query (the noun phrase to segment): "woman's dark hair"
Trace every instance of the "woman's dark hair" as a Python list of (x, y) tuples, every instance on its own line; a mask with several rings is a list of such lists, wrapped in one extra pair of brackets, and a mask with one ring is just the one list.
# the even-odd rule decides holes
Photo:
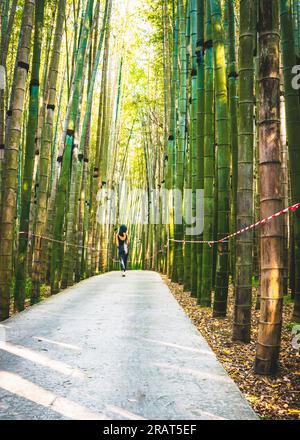
[(119, 231), (119, 235), (123, 235), (127, 232), (127, 228), (126, 225), (121, 225)]

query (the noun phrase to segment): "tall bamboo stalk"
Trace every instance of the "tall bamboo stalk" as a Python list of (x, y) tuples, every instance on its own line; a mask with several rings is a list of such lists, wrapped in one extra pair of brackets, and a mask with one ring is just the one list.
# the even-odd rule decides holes
[[(218, 148), (217, 168), (218, 190), (218, 239), (224, 238), (229, 232), (230, 198), (230, 151), (228, 125), (228, 100), (226, 70), (225, 48), (224, 43), (224, 32), (222, 24), (221, 8), (219, 0), (211, 0), (211, 10), (214, 44), (215, 89), (216, 103), (216, 137)], [(218, 244), (218, 254), (216, 276), (215, 294), (213, 311), (215, 316), (225, 316), (227, 309), (227, 303), (229, 272), (229, 248), (228, 243), (224, 242)]]
[(22, 117), (24, 109), (26, 80), (28, 75), (32, 27), (33, 29), (35, 0), (26, 0), (24, 5), (22, 27), (20, 32), (19, 55), (16, 72), (15, 91), (12, 103), (12, 112), (6, 145), (5, 153), (4, 172), (2, 210), (2, 221), (0, 245), (0, 320), (8, 318), (10, 306), (10, 292), (13, 275), (13, 248), (14, 226), (16, 203), (16, 197), (18, 181), (18, 160), (22, 126)]
[[(214, 194), (215, 172), (214, 135), (214, 80), (213, 57), (213, 45), (212, 34), (211, 13), (210, 0), (206, 1), (205, 18), (205, 36), (204, 48), (205, 52), (204, 59), (205, 70), (204, 79), (205, 101), (204, 130), (204, 224), (203, 241), (213, 241), (214, 219)], [(200, 295), (198, 295), (198, 303), (202, 306), (211, 307), (211, 297), (213, 266), (213, 249), (209, 246), (203, 246), (202, 267), (202, 282)]]
[(81, 85), (85, 70), (85, 62), (91, 27), (91, 22), (93, 14), (93, 0), (87, 0), (86, 7), (86, 11), (84, 16), (80, 38), (78, 54), (76, 60), (76, 68), (74, 74), (74, 79), (72, 85), (71, 97), (69, 102), (66, 119), (67, 130), (66, 135), (62, 140), (62, 145), (64, 145), (63, 154), (58, 158), (61, 163), (61, 173), (58, 182), (55, 209), (53, 236), (56, 241), (53, 244), (51, 256), (51, 289), (52, 293), (58, 293), (61, 277), (61, 273), (64, 247), (59, 242), (63, 237), (63, 228), (66, 210), (67, 191), (69, 190), (69, 185), (71, 174), (72, 154), (78, 113), (80, 106), (82, 86)]
[(29, 112), (27, 124), (24, 169), (22, 180), (21, 207), (19, 244), (18, 253), (16, 264), (16, 280), (14, 294), (14, 306), (16, 311), (20, 311), (24, 309), (25, 295), (25, 284), (27, 272), (26, 263), (27, 251), (29, 239), (28, 235), (29, 231), (29, 222), (31, 198), (35, 155), (36, 149), (36, 133), (38, 121), (39, 107), (40, 73), (40, 68), (41, 50), (43, 30), (44, 10), (45, 2), (42, 0), (37, 2), (35, 13), (35, 29), (31, 80), (30, 87)]
[[(197, 85), (198, 89), (197, 94), (197, 152), (198, 157), (197, 166), (197, 174), (196, 185), (197, 189), (204, 189), (204, 132), (205, 110), (205, 100), (204, 77), (205, 70), (204, 65), (204, 24), (205, 6), (203, 0), (198, 0), (197, 5), (197, 12), (198, 16), (197, 23), (197, 47), (196, 51), (197, 57)], [(197, 263), (198, 267), (197, 278), (197, 294), (198, 302), (201, 295), (202, 271), (202, 264), (203, 244), (199, 242), (196, 247), (197, 253)], [(203, 234), (199, 234), (197, 237), (198, 242), (203, 240)]]
[(37, 201), (37, 215), (35, 229), (36, 238), (34, 242), (33, 264), (32, 275), (32, 302), (38, 300), (40, 293), (40, 286), (42, 279), (43, 268), (42, 263), (42, 237), (45, 231), (47, 212), (47, 192), (49, 176), (50, 162), (50, 154), (52, 145), (54, 114), (56, 106), (57, 84), (58, 73), (61, 51), (63, 28), (65, 16), (66, 0), (60, 0), (57, 7), (57, 14), (55, 32), (51, 57), (49, 68), (49, 76), (46, 95), (46, 108), (45, 121), (43, 125), (38, 178), (39, 183)]
[[(3, 9), (3, 13), (1, 27), (1, 43), (0, 47), (1, 51), (0, 64), (5, 71), (6, 76), (5, 81), (5, 86), (4, 90), (0, 89), (0, 185), (2, 189), (2, 184), (3, 164), (5, 151), (5, 112), (7, 96), (8, 92), (7, 69), (7, 60), (9, 45), (12, 33), (17, 5), (18, 0), (13, 0), (11, 6), (8, 0), (6, 0)], [(2, 190), (0, 192), (0, 205), (1, 207)], [(1, 217), (2, 213), (0, 208), (0, 229), (1, 227)], [(10, 7), (10, 14), (9, 11), (9, 5)]]
[[(230, 219), (231, 230), (235, 231), (237, 224), (236, 220), (237, 200), (238, 159), (238, 87), (238, 81), (236, 49), (236, 6), (234, 0), (226, 0), (226, 8), (228, 19), (228, 25), (226, 29), (225, 39), (228, 41), (227, 56), (228, 61), (227, 66), (228, 85), (229, 107), (229, 121), (230, 135), (231, 157), (231, 221)], [(236, 240), (233, 238), (230, 242), (231, 270), (230, 270), (233, 278), (235, 274), (236, 252)]]
[[(282, 182), (282, 188), (283, 206), (285, 207), (289, 206), (289, 180), (288, 157), (288, 147), (287, 143), (286, 122), (285, 103), (282, 70), (281, 73), (281, 81), (280, 112), (281, 130), (280, 128), (281, 140), (281, 160)], [(289, 243), (291, 243), (289, 240), (289, 232), (290, 228), (289, 219), (289, 215), (285, 215), (283, 219), (284, 224), (283, 253), (284, 272), (283, 273), (283, 291), (284, 295), (288, 295), (288, 287), (289, 275), (288, 271), (289, 265)]]
[[(97, 50), (94, 55), (93, 70), (90, 76), (87, 100), (84, 116), (78, 153), (81, 155), (84, 149), (84, 145), (86, 140), (87, 132), (90, 122), (93, 99), (95, 83), (102, 50), (103, 41), (105, 32), (110, 15), (112, 0), (107, 0), (106, 2), (101, 32), (99, 42), (97, 42)], [(76, 201), (78, 200), (80, 183), (81, 183), (81, 167), (82, 159), (78, 160), (77, 158), (78, 154), (73, 155), (75, 163), (72, 163), (72, 177), (70, 189), (70, 197), (67, 218), (67, 228), (66, 239), (67, 243), (75, 242), (74, 238), (75, 234), (75, 224), (77, 216), (77, 205)], [(73, 264), (75, 263), (74, 254), (74, 250), (70, 246), (66, 249), (64, 261), (62, 280), (65, 283), (62, 283), (62, 288), (73, 283)], [(94, 22), (98, 24), (97, 16), (99, 11), (95, 13), (96, 16)]]
[[(99, 104), (97, 129), (96, 148), (96, 152), (94, 164), (93, 182), (91, 191), (92, 203), (90, 215), (90, 244), (93, 248), (92, 252), (91, 273), (94, 274), (99, 270), (99, 256), (100, 252), (99, 248), (100, 242), (100, 228), (96, 218), (97, 195), (98, 191), (105, 187), (106, 183), (105, 178), (101, 172), (103, 169), (103, 160), (105, 157), (107, 146), (105, 136), (107, 127), (108, 107), (107, 103), (108, 97), (108, 74), (109, 60), (110, 40), (109, 23), (108, 21), (105, 35), (103, 61), (102, 66), (102, 71), (101, 86)], [(109, 10), (109, 21), (111, 14)]]
[[(289, 0), (280, 0), (280, 9), (282, 54), (284, 81), (286, 118), (286, 126), (288, 142), (292, 202), (297, 204), (300, 199), (300, 158), (299, 141), (300, 119), (300, 107), (298, 95), (298, 91), (293, 88), (293, 76), (292, 69), (296, 62), (294, 41), (293, 39), (292, 12)], [(293, 226), (293, 233), (294, 243), (290, 244), (294, 247), (295, 269), (295, 297), (294, 314), (293, 318), (296, 322), (300, 322), (300, 220), (300, 213), (298, 209), (292, 218)]]
[[(192, 53), (191, 66), (191, 114), (190, 118), (191, 122), (191, 131), (190, 129), (191, 136), (190, 140), (191, 162), (192, 183), (191, 188), (193, 190), (192, 205), (192, 213), (193, 217), (196, 217), (196, 191), (198, 188), (199, 179), (197, 174), (199, 170), (198, 163), (200, 160), (197, 142), (197, 130), (198, 94), (198, 74), (197, 70), (198, 66), (197, 61), (197, 22), (198, 18), (197, 11), (197, 0), (191, 0), (191, 7), (190, 15), (191, 25), (191, 49)], [(197, 244), (191, 244), (191, 290), (192, 296), (197, 297), (198, 264), (197, 257)], [(191, 237), (194, 238), (195, 234)]]
[[(176, 131), (177, 117), (177, 110), (176, 106), (177, 100), (178, 61), (178, 29), (179, 23), (178, 16), (178, 12), (175, 7), (175, 0), (173, 0), (173, 24), (174, 28), (173, 33), (173, 49), (172, 78), (171, 101), (170, 122), (169, 126), (170, 130), (168, 141), (168, 171), (166, 180), (167, 182), (167, 189), (173, 190), (175, 177), (176, 155), (177, 129)], [(174, 259), (174, 244), (173, 240), (168, 242), (169, 262), (169, 269), (168, 274), (170, 278), (172, 278)], [(174, 240), (174, 202), (171, 195), (170, 206), (170, 216), (169, 239)]]
[[(240, 5), (240, 41), (239, 58), (240, 62), (239, 69), (239, 144), (238, 167), (237, 198), (237, 228), (240, 229), (253, 223), (253, 165), (254, 133), (253, 129), (254, 105), (254, 37), (255, 31), (254, 2), (247, 0), (241, 0)], [(250, 342), (251, 328), (252, 284), (252, 270), (253, 234), (251, 230), (246, 233), (236, 238), (236, 257), (235, 300), (233, 331), (233, 339), (245, 342)]]
[[(184, 173), (184, 191), (183, 195), (184, 199), (184, 210), (191, 210), (192, 206), (191, 201), (188, 199), (186, 190), (190, 190), (192, 183), (192, 123), (191, 118), (192, 108), (192, 99), (190, 94), (191, 86), (191, 50), (191, 43), (190, 39), (191, 29), (191, 0), (186, 1), (186, 45), (187, 49), (186, 54), (187, 54), (186, 73), (187, 76), (186, 81), (186, 102), (187, 106), (186, 111), (186, 129), (185, 150)], [(184, 240), (187, 240), (184, 244), (184, 262), (183, 285), (186, 292), (191, 290), (191, 244), (188, 239), (190, 238), (187, 233), (187, 228), (185, 223), (184, 226)]]
[[(183, 0), (179, 0), (178, 6), (179, 24), (179, 43), (180, 47), (179, 51), (180, 57), (180, 80), (179, 103), (179, 132), (176, 155), (176, 175), (175, 188), (183, 194), (184, 178), (184, 164), (185, 156), (186, 134), (186, 120), (187, 98), (187, 64), (186, 41), (186, 24), (184, 4)], [(182, 283), (183, 279), (183, 247), (182, 243), (175, 243), (174, 257), (173, 276), (174, 281)], [(174, 235), (176, 240), (183, 240), (183, 226), (177, 219), (177, 224), (175, 224), (175, 233)]]
[[(270, 2), (266, 0), (260, 0), (259, 7), (259, 93), (260, 109), (259, 113), (260, 157), (260, 166), (261, 217), (264, 218), (282, 209), (281, 182), (279, 178), (281, 170), (280, 145), (280, 81), (279, 58), (279, 6), (277, 2)], [(277, 370), (281, 336), (283, 295), (282, 284), (283, 280), (282, 273), (283, 266), (282, 254), (283, 218), (279, 216), (270, 223), (262, 226), (261, 235), (261, 301), (258, 338), (255, 365), (255, 372), (261, 374), (274, 374)]]

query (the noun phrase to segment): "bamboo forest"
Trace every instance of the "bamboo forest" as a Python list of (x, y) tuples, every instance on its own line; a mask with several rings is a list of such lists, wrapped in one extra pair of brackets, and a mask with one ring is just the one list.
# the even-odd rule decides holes
[[(300, 21), (300, 0), (0, 0), (0, 353), (0, 419), (49, 419), (53, 418), (160, 419), (300, 419)], [(130, 375), (130, 387), (123, 389), (116, 377)], [(69, 384), (59, 388), (64, 374), (68, 376)], [(59, 396), (61, 404), (44, 403)]]

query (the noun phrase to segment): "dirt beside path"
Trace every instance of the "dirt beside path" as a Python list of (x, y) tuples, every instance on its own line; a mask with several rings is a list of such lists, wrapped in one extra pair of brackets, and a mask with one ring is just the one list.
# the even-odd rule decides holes
[[(184, 292), (182, 287), (163, 277), (166, 283), (179, 303), (195, 325), (205, 338), (230, 376), (235, 382), (256, 413), (262, 418), (269, 419), (289, 419), (300, 420), (300, 351), (292, 348), (292, 312), (293, 306), (291, 302), (286, 300), (284, 306), (283, 317), (282, 346), (279, 371), (276, 377), (262, 377), (254, 374), (253, 369), (257, 336), (257, 326), (259, 313), (253, 305), (252, 322), (252, 341), (248, 345), (233, 343), (231, 339), (232, 316), (233, 310), (233, 287), (230, 288), (229, 307), (228, 317), (224, 319), (213, 318), (211, 309), (204, 309), (197, 306), (196, 299), (191, 297), (190, 292)], [(254, 288), (254, 298), (257, 296)]]

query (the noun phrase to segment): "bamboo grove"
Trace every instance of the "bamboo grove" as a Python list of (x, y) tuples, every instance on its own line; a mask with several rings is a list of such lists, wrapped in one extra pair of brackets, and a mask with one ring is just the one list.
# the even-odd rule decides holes
[[(300, 323), (300, 210), (279, 216), (260, 226), (214, 245), (209, 244), (300, 201), (300, 99), (294, 76), (300, 57), (300, 2), (296, 0), (100, 0), (1, 0), (1, 72), (5, 72), (4, 84), (0, 91), (0, 170), (1, 189), (0, 230), (0, 320), (6, 319), (12, 314), (87, 277), (119, 268), (113, 236), (118, 224), (127, 222), (131, 238), (130, 268), (161, 271), (196, 297), (199, 307), (211, 307), (213, 318), (222, 319), (227, 313), (228, 288), (234, 288), (234, 312), (232, 318), (232, 339), (238, 343), (249, 343), (251, 339), (251, 310), (254, 303), (260, 310), (255, 371), (260, 374), (274, 374), (278, 367), (284, 298), (290, 296), (294, 302), (294, 321)], [(185, 205), (189, 188), (193, 190), (190, 210), (194, 216), (197, 209), (196, 189), (203, 190), (204, 218), (202, 232), (190, 236), (186, 223), (176, 221), (174, 192), (181, 191)], [(167, 201), (169, 221), (150, 221), (152, 190), (173, 190)], [(123, 197), (114, 220), (105, 206), (111, 192), (122, 185), (130, 188), (130, 196)], [(149, 195), (145, 221), (136, 222), (129, 214), (142, 211), (141, 188)], [(258, 295), (253, 296), (253, 283), (259, 283)]]

